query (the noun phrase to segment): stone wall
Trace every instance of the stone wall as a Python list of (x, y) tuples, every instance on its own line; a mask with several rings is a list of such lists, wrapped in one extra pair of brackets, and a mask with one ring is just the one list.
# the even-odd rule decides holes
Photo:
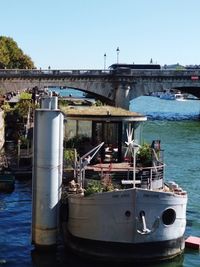
[(1, 150), (4, 144), (5, 139), (4, 135), (5, 137), (4, 132), (4, 112), (0, 110), (0, 150)]

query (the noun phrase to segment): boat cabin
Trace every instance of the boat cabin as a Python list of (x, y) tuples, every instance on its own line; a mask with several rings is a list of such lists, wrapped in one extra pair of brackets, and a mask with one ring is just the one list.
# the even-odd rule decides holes
[(81, 109), (74, 109), (76, 108), (67, 109), (63, 111), (67, 116), (67, 122), (65, 125), (65, 140), (66, 148), (74, 142), (74, 146), (76, 146), (77, 152), (79, 156), (83, 156), (85, 154), (94, 147), (104, 142), (103, 147), (96, 156), (94, 160), (97, 162), (107, 163), (111, 162), (116, 163), (122, 162), (126, 159), (124, 157), (127, 147), (125, 142), (127, 141), (127, 129), (133, 129), (133, 135), (132, 137), (136, 143), (141, 144), (141, 132), (142, 122), (147, 120), (146, 116), (140, 114), (135, 112), (131, 112), (123, 109), (109, 106), (102, 106), (98, 107), (94, 106), (96, 107), (92, 107)]
[(146, 116), (133, 112), (109, 106), (104, 106), (96, 107), (85, 109), (66, 108), (61, 110), (66, 114), (65, 135), (64, 167), (67, 161), (65, 154), (71, 161), (71, 175), (69, 175), (69, 168), (65, 168), (67, 180), (74, 179), (84, 188), (84, 181), (87, 179), (101, 180), (106, 177), (115, 181), (120, 184), (128, 186), (133, 186), (145, 188), (163, 188), (163, 178), (164, 168), (159, 140), (154, 140), (151, 145), (142, 144), (141, 128), (143, 122), (147, 120)]

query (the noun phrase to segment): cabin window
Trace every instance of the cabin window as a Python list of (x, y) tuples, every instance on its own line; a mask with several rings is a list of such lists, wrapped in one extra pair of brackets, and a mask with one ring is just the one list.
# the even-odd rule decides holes
[(65, 123), (65, 139), (64, 144), (65, 148), (71, 148), (76, 149), (77, 152), (79, 156), (82, 156), (88, 152), (93, 148), (92, 139), (92, 132), (91, 121), (83, 121), (73, 120), (68, 120), (66, 125)]
[(65, 125), (65, 138), (68, 140), (76, 136), (83, 136), (90, 137), (91, 139), (92, 133), (92, 126), (91, 128), (92, 122), (90, 121), (84, 121), (72, 120), (68, 120), (66, 124)]
[(117, 122), (94, 122), (93, 125), (93, 137), (94, 143), (98, 144), (104, 141), (104, 145), (102, 150), (101, 151), (101, 161), (104, 162), (118, 162), (120, 161), (121, 149), (121, 133), (120, 135), (121, 124)]
[(77, 135), (81, 136), (85, 136), (90, 137), (92, 136), (92, 122), (90, 121), (78, 121), (78, 124)]
[(118, 124), (116, 123), (108, 123), (104, 124), (104, 130), (103, 128), (104, 134), (103, 132), (104, 138), (104, 154), (105, 152), (104, 162), (117, 162), (118, 160)]

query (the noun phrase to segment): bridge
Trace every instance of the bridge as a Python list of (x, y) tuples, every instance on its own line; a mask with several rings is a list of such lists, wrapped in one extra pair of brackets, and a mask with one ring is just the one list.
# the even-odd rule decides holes
[(41, 88), (48, 87), (74, 88), (83, 91), (108, 104), (118, 106), (127, 109), (129, 108), (129, 102), (133, 99), (142, 95), (148, 95), (154, 92), (167, 90), (170, 89), (177, 89), (184, 93), (188, 93), (200, 98), (200, 69), (177, 70), (161, 69), (131, 69), (121, 68), (123, 69), (111, 70), (44, 70), (30, 69), (32, 70), (10, 69), (0, 69), (0, 91), (4, 94), (11, 91), (21, 91), (27, 89), (31, 89), (35, 87)]

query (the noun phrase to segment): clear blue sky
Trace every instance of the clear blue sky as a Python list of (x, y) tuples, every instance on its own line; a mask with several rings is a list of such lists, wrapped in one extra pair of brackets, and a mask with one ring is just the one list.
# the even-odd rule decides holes
[(200, 64), (200, 0), (17, 0), (2, 0), (0, 3), (1, 10), (0, 23), (0, 35), (12, 37), (23, 51), (32, 58), (37, 68), (48, 68), (49, 64), (52, 68), (65, 69), (103, 69), (104, 65), (104, 55), (106, 52), (106, 66), (116, 63), (117, 59), (116, 50), (118, 46), (120, 50), (119, 57), (119, 63), (149, 63), (152, 57), (153, 61), (162, 65), (179, 63), (184, 65), (191, 64)]

